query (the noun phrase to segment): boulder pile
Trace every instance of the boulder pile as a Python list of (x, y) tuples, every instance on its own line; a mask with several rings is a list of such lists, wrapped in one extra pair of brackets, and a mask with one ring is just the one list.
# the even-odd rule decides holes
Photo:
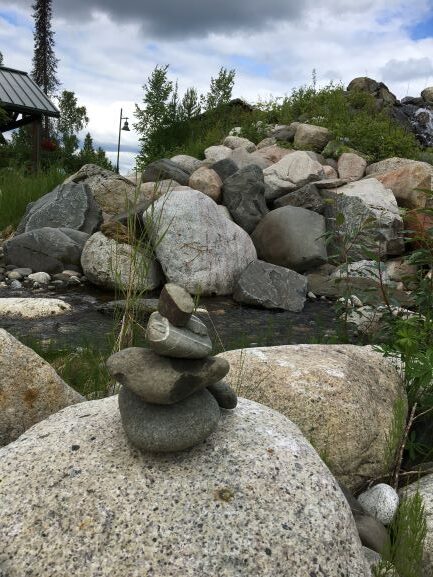
[(211, 356), (212, 344), (206, 327), (199, 318), (193, 315), (194, 305), (193, 299), (183, 288), (173, 284), (166, 284), (161, 293), (157, 311), (150, 316), (147, 328), (146, 337), (151, 350), (138, 347), (127, 348), (111, 355), (106, 362), (111, 376), (123, 385), (119, 394), (119, 407), (124, 430), (131, 443), (143, 451), (158, 452), (175, 452), (190, 448), (204, 441), (217, 427), (220, 417), (220, 408), (234, 409), (238, 400), (233, 390), (221, 380), (229, 373), (229, 363), (224, 359)]

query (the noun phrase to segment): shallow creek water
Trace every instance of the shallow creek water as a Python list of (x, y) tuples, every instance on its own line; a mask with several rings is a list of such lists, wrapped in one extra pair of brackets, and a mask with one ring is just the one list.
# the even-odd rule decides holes
[[(327, 336), (332, 335), (335, 329), (335, 315), (332, 303), (321, 301), (306, 302), (304, 309), (301, 313), (260, 309), (237, 304), (229, 297), (201, 298), (198, 314), (208, 327), (216, 352), (244, 347), (307, 343), (318, 342)], [(0, 289), (0, 297), (43, 297), (60, 298), (72, 305), (72, 311), (63, 315), (37, 319), (0, 319), (0, 326), (15, 336), (28, 342), (36, 341), (40, 346), (62, 349), (73, 349), (79, 346), (91, 345), (96, 348), (109, 350), (116, 331), (116, 320), (111, 316), (97, 311), (99, 305), (115, 299), (113, 294), (86, 287), (62, 292), (48, 291), (42, 294), (27, 290)], [(145, 326), (146, 316), (141, 322)]]

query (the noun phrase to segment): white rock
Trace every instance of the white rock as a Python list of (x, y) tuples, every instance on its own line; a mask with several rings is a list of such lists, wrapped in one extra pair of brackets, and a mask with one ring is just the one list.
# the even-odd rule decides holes
[(256, 250), (248, 234), (242, 229), (223, 215), (215, 202), (201, 192), (190, 189), (182, 191), (173, 191), (155, 203), (153, 217), (155, 225), (155, 251), (158, 259), (168, 280), (183, 287), (192, 294), (201, 294), (205, 295), (216, 294), (223, 295), (232, 293), (237, 279), (250, 262), (257, 259)]
[(150, 250), (146, 253), (144, 249), (134, 248), (130, 245), (117, 242), (113, 239), (109, 239), (101, 232), (97, 232), (90, 237), (86, 243), (81, 256), (81, 264), (85, 275), (89, 281), (98, 286), (110, 289), (119, 288), (125, 288), (130, 282), (135, 290), (151, 290), (158, 287), (163, 282), (159, 266), (151, 256)]
[(254, 152), (256, 149), (256, 145), (248, 139), (233, 135), (228, 135), (224, 140), (223, 145), (228, 147), (232, 149), (241, 148), (245, 149), (248, 152)]
[(399, 503), (399, 497), (396, 491), (389, 485), (384, 483), (380, 483), (372, 487), (359, 495), (358, 500), (365, 511), (374, 517), (384, 525), (389, 525), (393, 519), (397, 510)]
[(33, 273), (28, 276), (29, 279), (40, 284), (49, 284), (51, 280), (51, 276), (48, 273), (44, 272), (36, 272), (38, 273)]
[(317, 161), (311, 158), (308, 152), (300, 151), (296, 151), (283, 157), (283, 158), (268, 168), (264, 170), (264, 175), (274, 175), (283, 180), (288, 180), (300, 187), (307, 183), (319, 180), (324, 177), (324, 173), (322, 165)]
[(232, 153), (232, 149), (226, 146), (218, 145), (220, 146), (212, 146), (207, 148), (204, 152), (206, 159), (214, 163), (218, 161), (229, 157)]
[(28, 318), (29, 319), (64, 314), (72, 310), (71, 305), (60, 299), (48, 298), (12, 298), (0, 298), (0, 317)]
[(365, 159), (358, 155), (353, 153), (343, 153), (338, 160), (338, 174), (340, 178), (350, 181), (359, 180), (364, 176), (367, 163)]

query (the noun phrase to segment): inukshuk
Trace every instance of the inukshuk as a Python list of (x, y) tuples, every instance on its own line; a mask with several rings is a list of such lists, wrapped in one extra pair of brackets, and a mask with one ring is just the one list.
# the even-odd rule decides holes
[(150, 316), (146, 333), (146, 338), (150, 348), (131, 347), (111, 355), (107, 361), (108, 370), (114, 379), (122, 385), (119, 395), (119, 407), (124, 430), (131, 443), (142, 450), (153, 452), (171, 452), (184, 450), (200, 443), (216, 428), (221, 414), (220, 408), (227, 409), (235, 408), (237, 401), (236, 393), (222, 380), (229, 372), (229, 364), (225, 359), (211, 356), (212, 346), (206, 325), (193, 313), (194, 305), (192, 298), (183, 288), (173, 284), (166, 284), (161, 293), (157, 311)]

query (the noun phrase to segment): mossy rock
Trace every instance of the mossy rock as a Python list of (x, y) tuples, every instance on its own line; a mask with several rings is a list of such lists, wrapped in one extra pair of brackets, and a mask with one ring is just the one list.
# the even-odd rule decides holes
[(344, 153), (353, 153), (363, 158), (368, 162), (372, 161), (369, 156), (356, 150), (345, 144), (339, 140), (331, 140), (322, 151), (322, 155), (326, 158), (332, 158), (336, 160)]

